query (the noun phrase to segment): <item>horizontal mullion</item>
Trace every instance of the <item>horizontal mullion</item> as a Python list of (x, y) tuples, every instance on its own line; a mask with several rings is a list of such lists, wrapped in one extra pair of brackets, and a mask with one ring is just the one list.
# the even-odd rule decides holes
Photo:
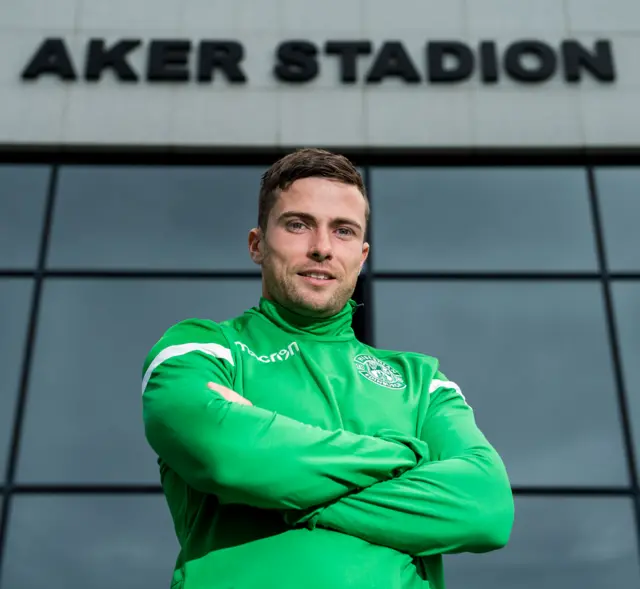
[(530, 486), (514, 485), (512, 488), (513, 494), (521, 496), (624, 496), (628, 497), (637, 494), (638, 491), (633, 489), (633, 487), (599, 487), (595, 486), (591, 487), (561, 486)]
[(162, 487), (158, 484), (14, 484), (12, 487), (12, 493), (17, 494), (156, 494), (162, 492)]
[(31, 270), (4, 270), (0, 269), (0, 277), (5, 278), (34, 278), (38, 272), (35, 269)]
[[(369, 272), (369, 276), (374, 279), (385, 280), (538, 280), (576, 280), (580, 281), (599, 280), (603, 277), (599, 272), (532, 272), (510, 271), (491, 272), (473, 271), (437, 271)], [(81, 269), (77, 270), (46, 270), (41, 274), (45, 278), (71, 278), (158, 279), (253, 279), (262, 277), (260, 271), (226, 271), (206, 270), (201, 271), (183, 270), (98, 270)], [(34, 270), (0, 270), (0, 278), (34, 278), (38, 273)], [(640, 280), (640, 272), (609, 272), (608, 276), (612, 280)]]
[(640, 280), (640, 272), (614, 272), (608, 271), (608, 277), (612, 280)]
[[(11, 486), (11, 492), (15, 494), (157, 494), (163, 492), (160, 484), (16, 484)], [(514, 495), (528, 496), (632, 496), (639, 492), (631, 487), (600, 487), (594, 486), (590, 487), (560, 486), (555, 487), (547, 486), (526, 486), (516, 485), (512, 487)], [(0, 493), (9, 493), (9, 486), (0, 487)]]
[[(222, 279), (254, 279), (262, 277), (259, 271), (205, 271), (157, 270), (49, 270), (42, 273), (43, 278), (61, 278), (65, 279), (88, 278), (131, 279), (209, 279), (215, 278)], [(34, 272), (10, 271), (5, 272), (0, 269), (0, 277), (34, 276)]]
[[(640, 164), (640, 153), (637, 149), (583, 148), (492, 148), (480, 149), (458, 148), (443, 149), (418, 147), (376, 148), (362, 148), (353, 147), (340, 150), (361, 166), (387, 167), (392, 166), (429, 168), (471, 166), (476, 167), (513, 166), (545, 167), (574, 166), (634, 166)], [(102, 147), (74, 146), (61, 150), (54, 147), (40, 146), (19, 147), (14, 144), (2, 144), (0, 148), (0, 163), (23, 164), (122, 166), (202, 166), (206, 167), (255, 165), (267, 167), (290, 150), (274, 147), (250, 148), (227, 145), (213, 148), (209, 146), (156, 149), (141, 149), (136, 146), (123, 146), (106, 152)]]
[(587, 281), (600, 280), (603, 276), (598, 272), (528, 272), (512, 271), (490, 272), (435, 272), (424, 271), (420, 272), (373, 272), (372, 276), (374, 280), (402, 280), (406, 281), (413, 280), (564, 280), (562, 281), (570, 280)]

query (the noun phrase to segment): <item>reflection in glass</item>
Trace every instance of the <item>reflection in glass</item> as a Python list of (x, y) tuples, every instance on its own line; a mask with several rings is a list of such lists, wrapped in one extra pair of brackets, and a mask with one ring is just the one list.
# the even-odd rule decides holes
[(633, 525), (635, 520), (631, 500), (626, 498), (516, 497), (516, 517), (512, 535), (507, 547), (493, 553), (476, 555), (467, 554), (444, 557), (447, 589), (512, 589), (601, 589), (605, 587), (640, 587), (640, 580), (637, 557), (637, 540)]
[(0, 269), (32, 269), (36, 267), (45, 207), (45, 203), (50, 171), (49, 167), (33, 165), (0, 165)]
[(614, 308), (618, 330), (621, 355), (629, 409), (634, 437), (635, 455), (636, 461), (640, 467), (640, 329), (640, 281), (631, 283), (614, 283), (612, 289)]
[(609, 269), (613, 271), (640, 271), (640, 232), (638, 228), (640, 224), (640, 168), (614, 168), (597, 168), (595, 175), (603, 224), (603, 228)]
[(16, 496), (12, 502), (1, 586), (5, 588), (36, 589), (112, 589), (117, 586), (132, 589), (145, 589), (170, 586), (173, 564), (178, 551), (168, 510), (161, 495), (139, 496), (79, 496), (74, 494), (54, 496)]
[(0, 279), (0, 486), (4, 479), (5, 475), (18, 391), (28, 325), (28, 316), (31, 299), (33, 281), (26, 279)]
[(115, 167), (72, 166), (60, 170), (59, 189), (52, 231), (49, 268), (68, 268), (170, 270), (258, 270), (249, 257), (247, 249), (247, 232), (257, 224), (258, 197), (261, 167)]
[[(49, 279), (45, 284), (17, 477), (20, 482), (77, 483), (159, 483), (155, 457), (144, 439), (140, 393), (142, 365), (151, 348), (170, 326), (183, 319), (195, 317), (219, 321), (239, 314), (259, 301), (260, 283), (257, 279), (232, 281), (218, 280), (59, 280)], [(51, 420), (55, 414), (55, 428)]]
[(442, 372), (460, 385), (475, 413), (480, 427), (505, 459), (513, 485), (626, 485), (628, 481), (614, 382), (605, 328), (604, 307), (599, 283), (523, 282), (473, 282), (379, 281), (374, 287), (376, 345), (385, 349), (413, 350), (440, 358)]
[(375, 248), (373, 259), (376, 271), (584, 271), (597, 269), (585, 170), (581, 168), (376, 168), (372, 169), (372, 214)]

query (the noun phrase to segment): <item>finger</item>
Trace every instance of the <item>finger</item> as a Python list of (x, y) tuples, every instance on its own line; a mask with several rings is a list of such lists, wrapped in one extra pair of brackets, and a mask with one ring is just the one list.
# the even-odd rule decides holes
[(252, 406), (251, 402), (234, 391), (223, 386), (213, 382), (209, 382), (208, 385), (209, 388), (222, 395), (228, 401), (250, 406)]
[(227, 398), (236, 394), (238, 394), (227, 387), (214, 382), (209, 382), (208, 387), (212, 390), (224, 396)]
[(210, 389), (224, 397), (224, 398), (228, 400), (232, 400), (230, 397), (230, 391), (221, 385), (216, 384), (218, 383), (209, 382), (207, 385)]

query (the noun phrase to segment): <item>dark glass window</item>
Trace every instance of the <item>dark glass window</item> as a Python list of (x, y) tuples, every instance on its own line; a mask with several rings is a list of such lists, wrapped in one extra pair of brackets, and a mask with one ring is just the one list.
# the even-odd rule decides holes
[(138, 589), (171, 586), (172, 568), (179, 550), (164, 497), (160, 495), (142, 496), (102, 495), (80, 496), (74, 494), (53, 496), (16, 496), (12, 501), (5, 558), (3, 563), (2, 588), (39, 589), (111, 589), (116, 586)]
[(247, 249), (248, 231), (257, 225), (258, 196), (261, 167), (108, 167), (75, 166), (61, 168), (48, 263), (49, 267), (63, 269), (222, 270), (258, 270), (249, 257)]
[(603, 228), (609, 269), (613, 271), (640, 271), (640, 168), (601, 168), (596, 170), (595, 174), (603, 223)]
[(640, 281), (630, 283), (614, 283), (612, 290), (618, 329), (621, 355), (631, 420), (635, 443), (635, 456), (638, 467), (640, 468)]
[(45, 166), (31, 165), (0, 165), (0, 269), (31, 269), (36, 266), (44, 215), (47, 189), (49, 180), (50, 168)]
[(374, 248), (373, 255), (374, 270), (387, 272), (400, 271), (584, 271), (597, 269), (585, 170), (578, 168), (561, 169), (529, 168), (374, 168), (371, 173), (372, 211)]
[(25, 279), (6, 279), (0, 279), (0, 486), (4, 480), (12, 431), (25, 345), (25, 341), (28, 327), (28, 317), (31, 301), (33, 281)]
[(378, 281), (375, 286), (375, 324), (376, 344), (383, 349), (413, 350), (437, 357), (446, 376), (460, 385), (475, 413), (479, 425), (504, 458), (514, 485), (625, 485), (628, 481), (615, 388), (606, 333), (601, 287), (598, 283), (444, 281)]
[(475, 555), (467, 554), (445, 557), (445, 571), (448, 589), (509, 589), (513, 588), (524, 589), (598, 589), (605, 587), (635, 587), (640, 585), (634, 513), (631, 500), (626, 498), (526, 497), (516, 497), (516, 518), (511, 539), (505, 548), (491, 553)]
[(37, 483), (142, 483), (159, 482), (155, 458), (144, 437), (141, 407), (142, 366), (147, 354), (166, 330), (178, 321), (192, 317), (207, 318), (218, 321), (237, 315), (259, 302), (260, 282), (256, 279), (231, 281), (219, 280), (174, 281), (148, 279), (115, 280), (103, 279), (79, 280), (49, 279), (45, 284), (18, 470), (18, 481)]

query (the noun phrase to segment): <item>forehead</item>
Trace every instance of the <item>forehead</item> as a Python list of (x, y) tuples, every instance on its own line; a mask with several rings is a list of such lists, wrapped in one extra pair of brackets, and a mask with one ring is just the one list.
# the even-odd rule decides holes
[(334, 180), (322, 178), (305, 178), (294, 181), (287, 189), (281, 192), (274, 205), (272, 214), (278, 216), (290, 210), (308, 213), (318, 217), (327, 217), (350, 216), (363, 223), (365, 219), (366, 205), (364, 197), (357, 187)]

